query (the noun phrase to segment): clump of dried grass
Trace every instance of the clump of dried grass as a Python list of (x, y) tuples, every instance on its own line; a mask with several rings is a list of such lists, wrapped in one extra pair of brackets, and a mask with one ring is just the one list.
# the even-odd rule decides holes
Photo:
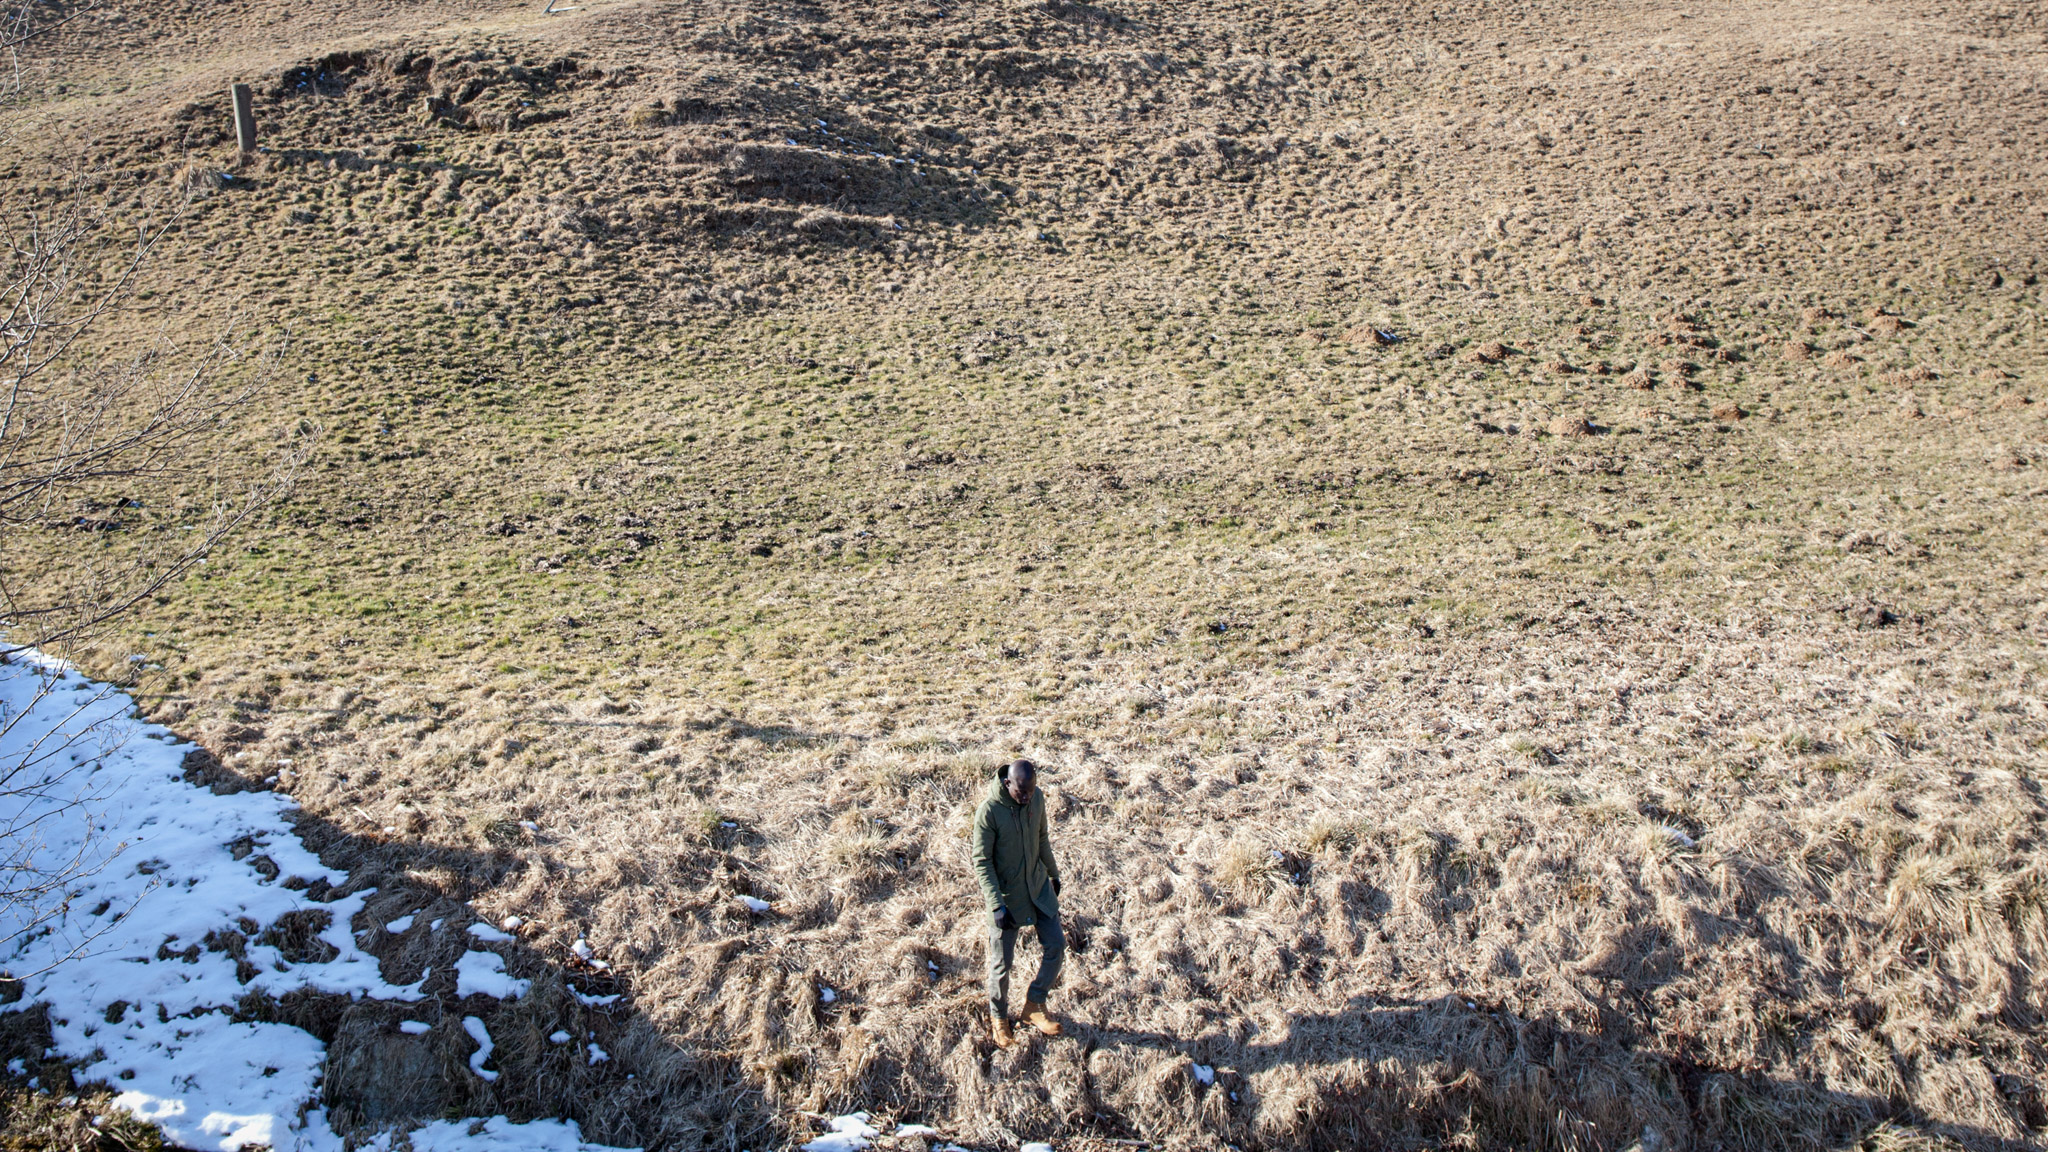
[(182, 195), (193, 198), (201, 198), (213, 196), (227, 187), (230, 177), (216, 165), (203, 163), (185, 163), (177, 167), (171, 177), (172, 186)]
[(1267, 885), (1281, 876), (1281, 855), (1278, 851), (1244, 841), (1234, 841), (1226, 847), (1216, 863), (1214, 873), (1218, 882), (1245, 895), (1263, 892)]
[(1302, 847), (1308, 853), (1316, 855), (1347, 853), (1357, 847), (1369, 833), (1369, 826), (1362, 820), (1347, 820), (1325, 814), (1312, 821), (1302, 835)]

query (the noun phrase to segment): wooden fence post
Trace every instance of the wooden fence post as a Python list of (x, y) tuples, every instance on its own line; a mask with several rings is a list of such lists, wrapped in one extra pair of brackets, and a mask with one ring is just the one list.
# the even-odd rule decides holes
[(253, 113), (253, 100), (251, 86), (245, 83), (234, 83), (231, 88), (231, 94), (236, 133), (240, 152), (246, 155), (255, 153), (257, 147), (257, 135), (255, 119)]

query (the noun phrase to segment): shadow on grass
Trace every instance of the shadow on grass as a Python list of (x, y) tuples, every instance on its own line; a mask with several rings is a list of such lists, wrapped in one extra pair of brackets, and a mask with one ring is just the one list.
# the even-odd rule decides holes
[[(1047, 1086), (1070, 1070), (1079, 1075), (1077, 1106), (1039, 1116), (1037, 1137), (1216, 1141), (1243, 1147), (1303, 1149), (1434, 1146), (1462, 1141), (1480, 1147), (1607, 1149), (1880, 1147), (1901, 1124), (1981, 1150), (2037, 1147), (2004, 1131), (1930, 1122), (1903, 1099), (1879, 1098), (1713, 1063), (1698, 1052), (1653, 1048), (1626, 1003), (1606, 993), (1641, 983), (1591, 978), (1588, 1022), (1576, 1028), (1458, 996), (1426, 1001), (1354, 996), (1340, 1012), (1292, 1016), (1281, 1026), (1191, 1037), (1103, 1028), (1072, 1018), (1067, 1036), (996, 1056), (970, 997), (884, 1045), (897, 1050), (842, 1087), (866, 1098), (836, 1100), (849, 1109), (922, 1099), (934, 1114), (963, 1111), (979, 1089), (1004, 1080)], [(306, 991), (278, 999), (252, 994), (237, 1006), (242, 1017), (300, 1026), (328, 1044), (321, 1100), (337, 1130), (352, 1138), (462, 1116), (576, 1120), (586, 1141), (654, 1149), (763, 1147), (789, 1140), (789, 1130), (738, 1049), (711, 1049), (664, 1034), (626, 976), (589, 957), (482, 922), (465, 901), (549, 863), (503, 850), (439, 846), (354, 832), (305, 814), (297, 825), (304, 843), (351, 877), (344, 889), (308, 888), (315, 902), (376, 887), (351, 929), (393, 984), (419, 984), (421, 1002), (363, 1000)], [(496, 969), (523, 986), (515, 998), (463, 992), (461, 973)], [(253, 783), (204, 755), (189, 765), (192, 781), (227, 792)], [(301, 939), (279, 943), (289, 960), (318, 961), (320, 924), (307, 922)], [(2008, 1094), (2010, 1108), (2026, 1123), (2046, 1121), (2037, 1096)], [(1101, 926), (1078, 914), (1069, 933), (1078, 956)], [(834, 737), (732, 724), (765, 741)], [(478, 1026), (493, 1046), (479, 1059)], [(952, 1078), (979, 1075), (990, 1084), (963, 1084)], [(223, 932), (208, 947), (234, 948)]]
[[(443, 1119), (504, 1115), (514, 1121), (574, 1119), (586, 1141), (631, 1147), (735, 1149), (773, 1143), (779, 1123), (734, 1059), (665, 1037), (636, 1002), (630, 981), (598, 959), (533, 944), (483, 921), (466, 901), (527, 868), (550, 866), (507, 851), (453, 847), (352, 833), (318, 816), (302, 814), (295, 821), (300, 838), (330, 866), (348, 870), (349, 883), (333, 890), (317, 884), (305, 892), (316, 902), (375, 887), (351, 928), (365, 950), (379, 957), (383, 978), (396, 985), (418, 984), (427, 997), (417, 1002), (359, 999), (311, 991), (276, 998), (254, 993), (237, 1005), (240, 1018), (286, 1023), (307, 1030), (328, 1045), (320, 1100), (337, 1132), (352, 1138)], [(502, 998), (462, 988), (459, 967), (470, 953), (494, 953), (521, 994)], [(188, 762), (188, 778), (222, 792), (254, 786), (207, 755)], [(477, 1062), (471, 1019), (482, 1026), (493, 1044), (489, 1056)], [(500, 965), (468, 956), (471, 972)]]
[[(1165, 1085), (1152, 1076), (1151, 1094), (1180, 1098), (1182, 1112), (1218, 1138), (1255, 1145), (1273, 1143), (1259, 1131), (1276, 1103), (1299, 1107), (1299, 1122), (1283, 1145), (1317, 1150), (1410, 1146), (1478, 1137), (1480, 1147), (1604, 1149), (1936, 1147), (1935, 1135), (1968, 1148), (2019, 1152), (2039, 1144), (1980, 1127), (1934, 1122), (1904, 1101), (1843, 1092), (1758, 1071), (1718, 1067), (1694, 1053), (1650, 1050), (1625, 1012), (1601, 1003), (1597, 1027), (1579, 1030), (1456, 996), (1421, 1002), (1359, 995), (1343, 1011), (1291, 1017), (1278, 1035), (1251, 1034), (1242, 1044), (1215, 1035), (1191, 1042), (1171, 1035), (1070, 1025), (1069, 1034), (1091, 1053), (1138, 1049), (1184, 1057)], [(1158, 1125), (1121, 1114), (1115, 1099), (1093, 1095), (1096, 1126), (1110, 1136), (1160, 1135)], [(2036, 1096), (2011, 1101), (2029, 1124), (2048, 1121)], [(1256, 1097), (1249, 1077), (1278, 1070), (1292, 1072), (1277, 1085), (1269, 1075), (1260, 1080), (1266, 1099)], [(1898, 1142), (1912, 1129), (1924, 1136)]]

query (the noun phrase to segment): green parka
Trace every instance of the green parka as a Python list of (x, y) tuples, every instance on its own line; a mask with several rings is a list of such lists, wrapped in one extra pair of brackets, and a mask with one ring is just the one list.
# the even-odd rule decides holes
[(1019, 926), (1035, 925), (1038, 914), (1057, 919), (1059, 910), (1056, 888), (1060, 879), (1050, 846), (1043, 790), (1035, 791), (1026, 807), (1012, 801), (999, 775), (975, 814), (973, 833), (973, 863), (990, 916), (1005, 906)]

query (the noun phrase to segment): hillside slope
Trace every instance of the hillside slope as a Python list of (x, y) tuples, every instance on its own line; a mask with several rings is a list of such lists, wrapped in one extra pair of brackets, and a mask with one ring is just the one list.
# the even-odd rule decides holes
[[(501, 1048), (502, 1079), (396, 1092), (371, 1071), (402, 1040), (327, 1019), (334, 1112), (367, 1128), (445, 1112), (575, 1117), (592, 1140), (738, 1147), (801, 1110), (885, 1109), (985, 1143), (1055, 1136), (1261, 1146), (1764, 1147), (1945, 1135), (1976, 1147), (2038, 1140), (2040, 1098), (2043, 545), (2048, 24), (2030, 7), (1998, 4), (801, 4), (318, 4), (251, 1), (106, 11), (68, 27), (32, 61), (0, 197), (12, 213), (85, 189), (122, 219), (183, 214), (106, 349), (237, 323), (284, 366), (208, 482), (254, 472), (281, 427), (320, 425), (324, 447), (285, 506), (103, 646), (103, 671), (143, 653), (154, 713), (207, 742), (209, 779), (290, 790), (337, 860), (381, 887), (361, 926), (397, 984), (449, 963), (454, 942), (375, 926), (456, 902), (528, 921), (514, 975), (588, 974), (585, 940), (625, 996), (611, 1063), (563, 1073), (538, 1042)], [(1070, 1040), (995, 1053), (978, 1018), (981, 927), (961, 834), (992, 764), (1017, 753), (1045, 761), (1074, 913)], [(76, 553), (118, 556), (193, 518), (199, 482), (82, 534), (66, 519), (6, 547), (9, 580), (58, 582)], [(252, 81), (266, 152), (236, 163), (223, 93)], [(567, 979), (491, 1019), (492, 1035), (547, 1034)]]

